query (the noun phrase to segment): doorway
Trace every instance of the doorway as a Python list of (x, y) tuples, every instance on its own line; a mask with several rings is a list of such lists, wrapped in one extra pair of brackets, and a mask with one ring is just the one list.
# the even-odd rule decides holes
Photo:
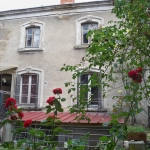
[(0, 104), (2, 104), (6, 102), (7, 98), (9, 98), (11, 95), (11, 89), (12, 75), (10, 74), (0, 74)]

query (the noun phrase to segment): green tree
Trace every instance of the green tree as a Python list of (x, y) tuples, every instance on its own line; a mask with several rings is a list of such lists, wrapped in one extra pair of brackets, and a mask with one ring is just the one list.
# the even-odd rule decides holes
[[(144, 99), (150, 104), (150, 75), (147, 74), (150, 68), (150, 0), (115, 0), (114, 4), (114, 8), (112, 11), (118, 19), (117, 21), (110, 21), (108, 27), (101, 28), (93, 31), (89, 31), (88, 36), (93, 36), (92, 42), (89, 47), (86, 51), (86, 55), (83, 61), (87, 61), (89, 65), (82, 72), (78, 70), (77, 66), (64, 65), (60, 70), (70, 71), (74, 71), (73, 78), (74, 79), (81, 75), (83, 73), (89, 70), (93, 67), (98, 67), (100, 71), (100, 79), (96, 76), (92, 76), (89, 81), (98, 81), (97, 83), (103, 90), (106, 87), (111, 87), (111, 82), (120, 82), (120, 80), (115, 76), (119, 74), (119, 76), (123, 85), (125, 95), (122, 98), (122, 102), (128, 105), (128, 111), (122, 111), (114, 116), (114, 113), (112, 118), (115, 118), (116, 122), (117, 118), (124, 118), (125, 120), (123, 127), (124, 130), (126, 130), (126, 125), (128, 120), (131, 115), (132, 119), (132, 123), (134, 124), (136, 120), (135, 115), (142, 111), (145, 111), (140, 102)], [(78, 97), (80, 102), (78, 106), (76, 105), (70, 108), (71, 112), (77, 111), (84, 114), (86, 104), (88, 103), (84, 101), (85, 89), (88, 91), (90, 87), (88, 86), (83, 88)], [(70, 84), (72, 88), (69, 88), (68, 93), (74, 90), (73, 83), (66, 83), (67, 88)], [(105, 97), (106, 90), (103, 95)], [(119, 98), (117, 94), (115, 98)], [(73, 101), (77, 99), (73, 97)], [(80, 86), (80, 82), (78, 86)], [(117, 136), (120, 137), (120, 135)], [(91, 83), (96, 83), (92, 82)]]

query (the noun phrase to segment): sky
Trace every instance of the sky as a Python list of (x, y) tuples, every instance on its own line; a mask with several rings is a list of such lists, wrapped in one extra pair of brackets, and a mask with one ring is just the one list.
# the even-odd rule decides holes
[[(0, 7), (0, 11), (12, 10), (17, 9), (29, 8), (34, 7), (47, 6), (52, 5), (56, 5), (60, 4), (60, 0), (1, 0)], [(75, 0), (75, 3), (86, 2), (95, 1), (97, 0)]]

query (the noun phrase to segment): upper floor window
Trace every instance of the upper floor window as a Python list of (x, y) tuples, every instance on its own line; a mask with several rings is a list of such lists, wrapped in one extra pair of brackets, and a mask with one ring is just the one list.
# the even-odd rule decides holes
[(31, 28), (27, 28), (26, 31), (26, 40), (25, 44), (26, 46), (24, 47), (39, 47), (40, 37), (40, 28), (38, 27), (33, 27)]
[(91, 38), (87, 38), (87, 34), (89, 30), (93, 30), (97, 29), (101, 26), (103, 26), (104, 22), (103, 18), (95, 16), (89, 15), (86, 16), (81, 18), (80, 17), (77, 21), (76, 19), (76, 46), (73, 48), (78, 49), (80, 49), (88, 47), (88, 44), (92, 43), (91, 42)]
[(87, 34), (89, 30), (94, 30), (98, 28), (98, 23), (85, 23), (81, 25), (82, 28), (81, 33), (82, 31), (81, 36), (82, 36), (81, 41), (82, 39), (82, 44), (90, 44), (91, 42), (91, 37), (87, 37)]
[(31, 20), (31, 21), (26, 23), (22, 25), (21, 26), (21, 30), (19, 31), (21, 31), (20, 35), (21, 33), (20, 44), (18, 50), (20, 52), (37, 51), (43, 51), (44, 49), (44, 42), (43, 44), (44, 38), (44, 23), (39, 21)]
[(41, 70), (30, 67), (17, 71), (16, 82), (16, 89), (15, 94), (16, 92), (16, 97), (15, 97), (19, 105), (25, 107), (41, 107), (41, 102), (42, 96), (41, 98), (42, 93), (41, 89), (42, 83), (41, 85), (42, 79), (42, 74), (43, 74)]

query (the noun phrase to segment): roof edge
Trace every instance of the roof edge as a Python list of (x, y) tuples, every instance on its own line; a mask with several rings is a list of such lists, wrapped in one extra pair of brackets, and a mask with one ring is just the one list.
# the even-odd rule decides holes
[(33, 13), (42, 12), (53, 11), (57, 11), (61, 10), (60, 11), (68, 9), (68, 10), (78, 8), (78, 9), (81, 8), (85, 7), (83, 8), (89, 7), (87, 8), (91, 7), (104, 6), (113, 6), (114, 2), (114, 0), (103, 0), (101, 1), (94, 1), (90, 2), (76, 3), (66, 4), (58, 5), (54, 5), (46, 6), (36, 7), (21, 9), (17, 9), (5, 11), (0, 11), (0, 17), (3, 17), (8, 15), (12, 16), (10, 15), (18, 15), (26, 13)]

